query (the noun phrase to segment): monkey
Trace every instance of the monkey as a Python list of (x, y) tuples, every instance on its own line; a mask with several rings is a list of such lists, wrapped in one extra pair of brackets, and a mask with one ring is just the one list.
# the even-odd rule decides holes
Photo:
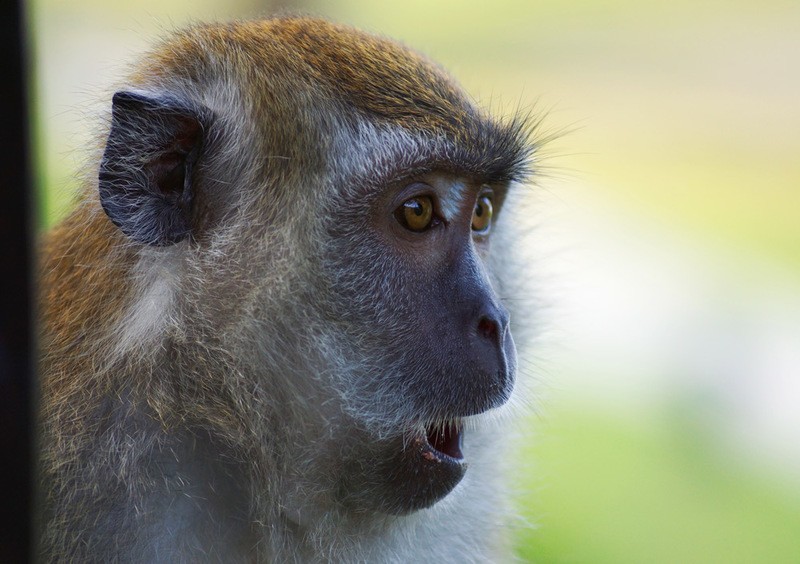
[(498, 470), (502, 456), (502, 416), (516, 384), (517, 356), (503, 287), (510, 282), (503, 266), (508, 244), (499, 242), (504, 207), (531, 177), (536, 146), (528, 118), (496, 118), (476, 105), (441, 67), (402, 44), (320, 19), (286, 16), (254, 21), (197, 25), (172, 34), (137, 63), (113, 97), (97, 154), (75, 209), (43, 238), (40, 265), (40, 429), (38, 557), (45, 562), (472, 562), (508, 560), (505, 490)]

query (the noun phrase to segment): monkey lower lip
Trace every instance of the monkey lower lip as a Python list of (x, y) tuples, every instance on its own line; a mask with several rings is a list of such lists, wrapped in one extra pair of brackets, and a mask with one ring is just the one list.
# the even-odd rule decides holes
[(463, 436), (461, 423), (458, 421), (443, 425), (433, 425), (425, 428), (426, 438), (429, 446), (439, 455), (444, 455), (448, 457), (459, 461), (463, 460), (463, 454), (461, 449)]

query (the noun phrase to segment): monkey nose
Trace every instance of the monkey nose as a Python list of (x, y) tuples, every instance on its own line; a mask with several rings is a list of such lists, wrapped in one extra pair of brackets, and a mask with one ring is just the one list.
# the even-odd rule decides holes
[(484, 316), (479, 319), (477, 330), (477, 335), (493, 343), (497, 341), (500, 331), (497, 321), (489, 317)]
[(476, 335), (479, 341), (485, 342), (485, 346), (493, 347), (502, 350), (504, 342), (509, 325), (509, 315), (505, 309), (498, 306), (487, 308), (487, 309), (478, 316)]
[(513, 346), (509, 329), (509, 316), (506, 310), (500, 307), (491, 307), (483, 311), (478, 317), (472, 339), (473, 349), (475, 353), (477, 363), (488, 375), (496, 375), (500, 384), (503, 388), (511, 376), (509, 372), (509, 364), (514, 362), (508, 356), (513, 353)]

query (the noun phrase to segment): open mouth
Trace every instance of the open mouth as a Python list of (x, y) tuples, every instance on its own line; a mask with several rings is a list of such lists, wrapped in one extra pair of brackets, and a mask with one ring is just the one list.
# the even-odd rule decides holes
[(425, 428), (425, 435), (426, 443), (423, 447), (423, 456), (429, 460), (435, 460), (440, 462), (457, 463), (464, 463), (464, 458), (462, 450), (463, 436), (463, 427), (460, 420), (455, 420), (440, 424), (434, 424), (430, 425)]
[[(378, 458), (378, 465), (364, 466), (359, 458), (354, 476), (361, 476), (346, 489), (351, 492), (346, 502), (356, 508), (373, 508), (387, 514), (402, 515), (431, 506), (450, 493), (464, 477), (468, 466), (462, 450), (463, 446), (464, 425), (460, 417), (449, 420), (432, 423), (417, 423), (404, 434), (381, 443), (375, 452)], [(365, 488), (364, 483), (376, 485)]]

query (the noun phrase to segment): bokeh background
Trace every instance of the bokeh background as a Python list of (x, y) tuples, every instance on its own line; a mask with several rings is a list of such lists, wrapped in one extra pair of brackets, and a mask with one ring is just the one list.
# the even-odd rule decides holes
[(275, 9), (297, 8), (403, 40), (447, 66), (478, 102), (504, 114), (529, 109), (545, 115), (542, 134), (561, 134), (541, 149), (541, 175), (531, 191), (534, 198), (530, 269), (545, 300), (535, 315), (543, 330), (521, 370), (537, 383), (533, 413), (519, 425), (512, 488), (527, 525), (514, 526), (515, 549), (522, 560), (542, 562), (800, 562), (800, 4), (794, 0), (637, 2), (633, 0), (402, 1), (268, 2), (253, 0), (140, 0), (124, 4), (97, 0), (33, 0), (28, 4), (41, 227), (50, 226), (67, 211), (92, 134), (126, 65), (163, 33), (192, 21), (263, 15)]

